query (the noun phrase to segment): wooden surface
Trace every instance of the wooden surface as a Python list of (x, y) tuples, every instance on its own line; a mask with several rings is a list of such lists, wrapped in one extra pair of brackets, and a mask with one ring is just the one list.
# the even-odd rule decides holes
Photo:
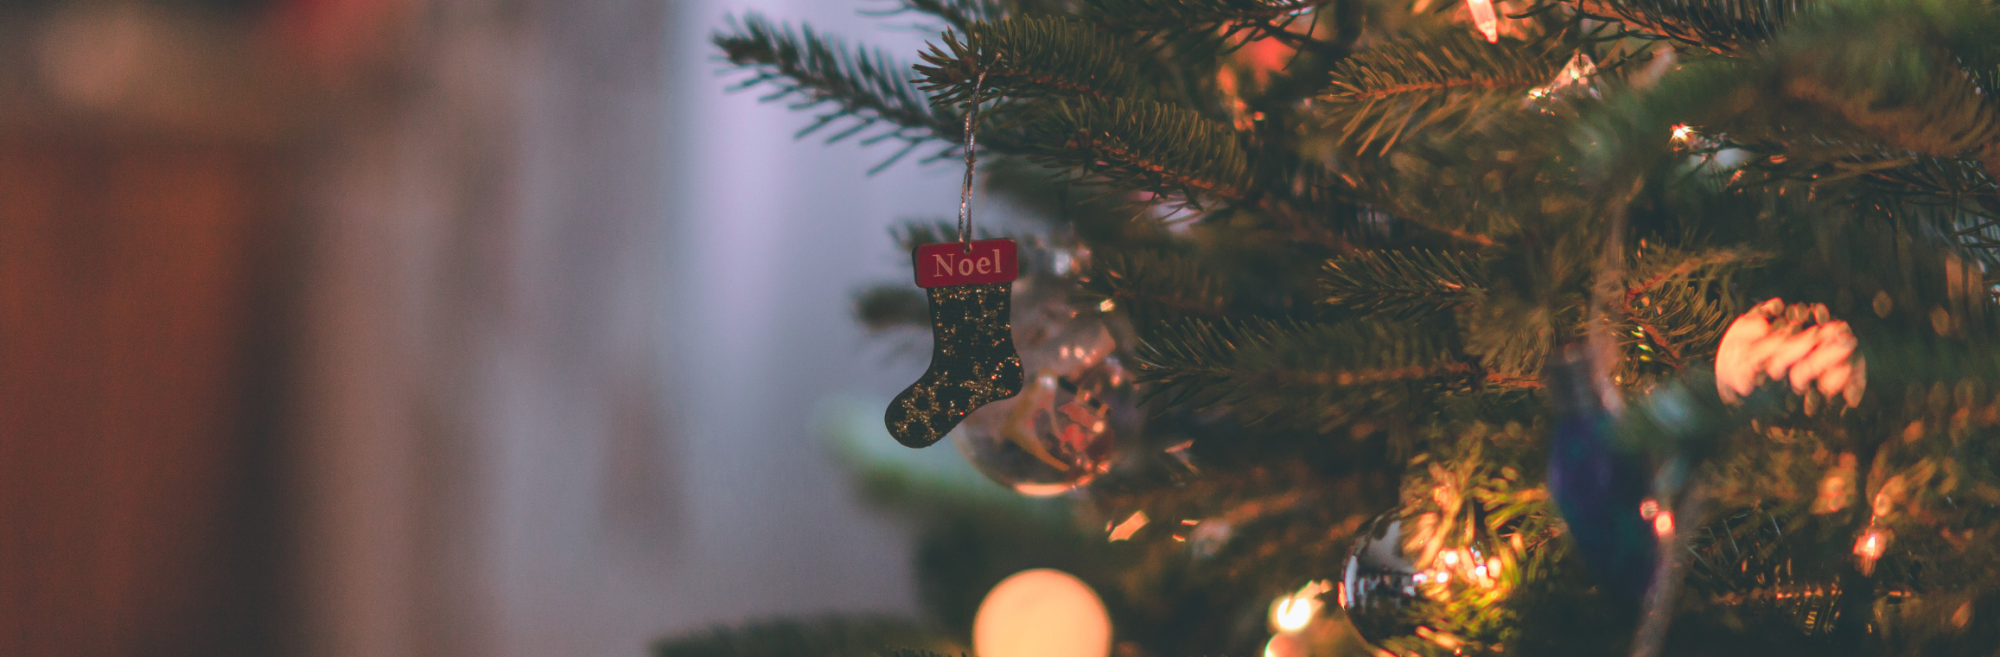
[(260, 148), (73, 129), (65, 133), (0, 134), (0, 655), (85, 657), (265, 654), (272, 625), (271, 488), (262, 478), (271, 445), (260, 415), (271, 371), (265, 359), (264, 288), (257, 264), (270, 245), (256, 238), (270, 228), (271, 157)]

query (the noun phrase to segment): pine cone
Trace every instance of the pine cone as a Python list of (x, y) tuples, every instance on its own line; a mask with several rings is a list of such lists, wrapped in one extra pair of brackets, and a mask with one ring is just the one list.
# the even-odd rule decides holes
[(1824, 304), (1786, 304), (1774, 297), (1738, 317), (1724, 335), (1715, 364), (1718, 391), (1725, 402), (1735, 402), (1768, 380), (1785, 380), (1800, 395), (1815, 388), (1828, 399), (1840, 395), (1850, 408), (1859, 405), (1865, 386), (1865, 360), (1856, 350), (1858, 343), (1846, 321), (1833, 320)]

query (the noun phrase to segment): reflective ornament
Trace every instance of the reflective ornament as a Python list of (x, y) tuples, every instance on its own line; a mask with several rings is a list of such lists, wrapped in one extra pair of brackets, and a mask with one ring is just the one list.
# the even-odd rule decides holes
[[(976, 468), (993, 480), (1028, 496), (1057, 495), (1086, 484), (1111, 467), (1118, 430), (1136, 426), (1138, 413), (1133, 401), (1133, 378), (1116, 357), (1116, 342), (1107, 315), (1080, 313), (1057, 300), (1029, 306), (1014, 325), (1014, 336), (1026, 374), (1021, 392), (1013, 398), (990, 403), (968, 417), (953, 436), (963, 453)], [(1056, 279), (1043, 278), (1033, 283), (1041, 287), (1055, 287)], [(1050, 294), (1051, 290), (1030, 290), (1027, 295)]]
[(1512, 624), (1507, 602), (1520, 584), (1524, 544), (1517, 536), (1498, 541), (1487, 528), (1477, 502), (1466, 500), (1455, 513), (1424, 513), (1405, 518), (1396, 511), (1372, 521), (1352, 547), (1338, 592), (1338, 601), (1357, 632), (1364, 640), (1393, 655), (1467, 654), (1492, 648)]
[(1419, 587), (1418, 568), (1403, 551), (1401, 521), (1384, 516), (1373, 523), (1370, 531), (1358, 538), (1352, 549), (1344, 573), (1338, 601), (1363, 639), (1378, 644), (1387, 638), (1409, 634), (1414, 631), (1413, 612), (1425, 599)]
[(1095, 592), (1086, 584), (1072, 575), (1052, 569), (1034, 569), (1017, 573), (1003, 580), (988, 593), (976, 612), (972, 633), (975, 652), (982, 657), (1107, 657), (1111, 651), (1112, 633), (1107, 610)]

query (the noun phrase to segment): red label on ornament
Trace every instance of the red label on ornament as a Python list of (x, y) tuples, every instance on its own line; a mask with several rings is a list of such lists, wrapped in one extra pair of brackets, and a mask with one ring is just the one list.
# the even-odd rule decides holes
[(915, 250), (914, 259), (917, 286), (924, 288), (1008, 282), (1015, 280), (1018, 275), (1017, 245), (1012, 239), (997, 239), (963, 243), (954, 241), (920, 246)]

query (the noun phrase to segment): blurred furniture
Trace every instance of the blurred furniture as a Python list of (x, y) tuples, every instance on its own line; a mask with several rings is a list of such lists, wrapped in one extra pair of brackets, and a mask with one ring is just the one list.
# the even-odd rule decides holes
[(273, 121), (253, 116), (270, 97), (239, 74), (210, 27), (136, 11), (77, 13), (56, 9), (8, 14), (0, 24), (0, 219), (0, 654), (16, 657), (230, 656), (271, 654), (283, 619), (278, 583), (274, 421), (278, 390), (276, 302), (284, 185)]

